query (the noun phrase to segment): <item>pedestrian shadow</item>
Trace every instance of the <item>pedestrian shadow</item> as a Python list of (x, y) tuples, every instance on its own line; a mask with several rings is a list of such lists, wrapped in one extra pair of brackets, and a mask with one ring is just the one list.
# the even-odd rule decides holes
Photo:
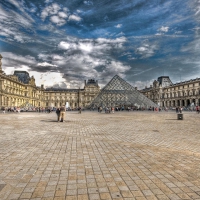
[[(39, 120), (42, 122), (55, 122), (60, 123), (62, 122), (58, 122), (57, 120)], [(63, 123), (70, 122), (72, 121), (67, 120), (66, 119)]]
[(178, 120), (176, 119), (164, 119), (167, 120)]
[(39, 120), (42, 122), (57, 122), (57, 120)]

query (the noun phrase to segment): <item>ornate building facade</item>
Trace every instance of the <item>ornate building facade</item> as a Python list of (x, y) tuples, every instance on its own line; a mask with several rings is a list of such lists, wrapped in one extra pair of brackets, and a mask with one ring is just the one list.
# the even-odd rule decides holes
[(3, 71), (1, 65), (2, 65), (1, 61), (2, 57), (0, 54), (0, 107), (13, 107), (22, 106), (26, 104), (27, 102), (34, 106), (42, 106), (43, 102), (44, 90), (36, 86), (34, 76), (30, 77), (28, 73), (27, 72), (19, 71), (15, 71), (14, 75), (6, 75)]
[(82, 89), (64, 89), (52, 88), (48, 88), (44, 90), (44, 101), (45, 107), (55, 107), (63, 105), (63, 104), (66, 105), (66, 102), (70, 107), (75, 108), (81, 106), (81, 107), (85, 107), (89, 105), (90, 103), (99, 92), (100, 91), (100, 87), (98, 85), (98, 81), (96, 81), (92, 79), (91, 79), (87, 81), (85, 79), (84, 84), (84, 88)]
[(0, 53), (0, 107), (26, 107), (27, 104), (33, 107), (56, 107), (68, 103), (69, 106), (73, 108), (80, 106), (82, 107), (86, 107), (100, 91), (100, 87), (98, 86), (98, 82), (92, 79), (84, 82), (85, 84), (83, 89), (66, 89), (50, 88), (44, 89), (44, 86), (38, 87), (36, 86), (34, 76), (30, 77), (28, 72), (24, 71), (15, 71), (13, 75), (6, 75), (3, 71), (1, 65), (3, 65), (1, 61), (2, 57)]
[(173, 84), (170, 79), (169, 76), (161, 76), (156, 80), (152, 83), (154, 84), (149, 87), (139, 91), (143, 93), (143, 94), (157, 104), (162, 107), (171, 107), (182, 106), (187, 107), (193, 105), (195, 106), (200, 105), (200, 78), (198, 78)]

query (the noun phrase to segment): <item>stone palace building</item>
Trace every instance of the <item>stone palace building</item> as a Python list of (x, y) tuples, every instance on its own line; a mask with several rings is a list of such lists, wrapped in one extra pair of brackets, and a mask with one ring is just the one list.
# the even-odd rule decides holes
[[(101, 91), (97, 81), (91, 79), (87, 81), (85, 80), (84, 88), (80, 89), (71, 89), (49, 88), (44, 89), (44, 87), (42, 84), (40, 87), (36, 86), (35, 80), (33, 76), (30, 77), (28, 72), (24, 71), (15, 71), (13, 75), (6, 75), (3, 71), (1, 65), (2, 65), (1, 61), (2, 57), (0, 53), (0, 107), (24, 107), (28, 104), (35, 107), (57, 107), (62, 105), (68, 103), (69, 106), (73, 108), (81, 106), (81, 107), (85, 107), (89, 105), (97, 94)], [(158, 80), (153, 82), (154, 85), (139, 91), (157, 104), (162, 107), (187, 106), (192, 104), (196, 105), (200, 105), (200, 80), (199, 78), (175, 84), (173, 84), (168, 76), (163, 76), (158, 78)]]
[(85, 84), (83, 89), (68, 89), (50, 88), (44, 89), (44, 86), (38, 87), (36, 85), (34, 77), (30, 77), (28, 72), (24, 71), (15, 71), (13, 75), (6, 75), (3, 71), (1, 65), (2, 65), (1, 61), (2, 57), (0, 53), (0, 107), (24, 107), (28, 104), (35, 107), (58, 107), (56, 106), (66, 105), (66, 102), (68, 102), (68, 105), (73, 108), (80, 106), (85, 107), (90, 104), (90, 103), (99, 92), (100, 88), (97, 81), (91, 79), (87, 81), (85, 79)]
[(141, 92), (147, 97), (157, 104), (162, 107), (171, 107), (182, 106), (187, 107), (192, 105), (195, 106), (200, 105), (200, 78), (193, 79), (186, 81), (181, 82), (174, 84), (170, 80), (169, 76), (162, 76), (153, 82), (153, 84), (148, 89), (146, 86), (146, 88), (140, 91)]

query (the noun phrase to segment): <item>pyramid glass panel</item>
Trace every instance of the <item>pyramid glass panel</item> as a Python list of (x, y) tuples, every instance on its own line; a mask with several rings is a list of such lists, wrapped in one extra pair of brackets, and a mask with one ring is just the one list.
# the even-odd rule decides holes
[(124, 80), (117, 75), (115, 75), (111, 80), (100, 92), (97, 96), (92, 102), (89, 107), (99, 107), (99, 106), (103, 107), (122, 106), (133, 106), (146, 108), (153, 107), (158, 107), (158, 105), (153, 102), (138, 91), (132, 86)]

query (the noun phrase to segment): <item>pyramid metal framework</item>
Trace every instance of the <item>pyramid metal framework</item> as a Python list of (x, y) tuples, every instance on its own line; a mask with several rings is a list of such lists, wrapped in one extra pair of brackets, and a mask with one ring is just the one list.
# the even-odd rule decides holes
[(35, 106), (34, 106), (28, 102), (23, 103), (20, 107), (21, 108), (23, 108), (27, 110), (33, 109)]
[(124, 106), (133, 106), (146, 108), (153, 107), (158, 107), (158, 105), (153, 102), (138, 91), (132, 86), (124, 80), (117, 75), (115, 75), (111, 80), (100, 92), (92, 102), (89, 107), (98, 107), (100, 106), (104, 108), (105, 107)]

